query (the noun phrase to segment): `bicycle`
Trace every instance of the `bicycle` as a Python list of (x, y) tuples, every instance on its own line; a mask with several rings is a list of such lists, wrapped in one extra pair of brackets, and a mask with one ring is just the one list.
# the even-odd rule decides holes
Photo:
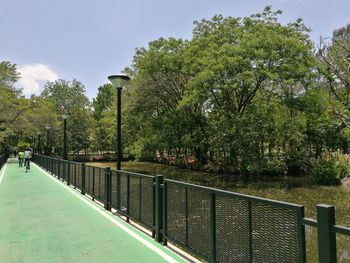
[(29, 158), (27, 159), (26, 157), (25, 161), (24, 166), (25, 164), (26, 172), (27, 174), (28, 170), (30, 170), (30, 159)]

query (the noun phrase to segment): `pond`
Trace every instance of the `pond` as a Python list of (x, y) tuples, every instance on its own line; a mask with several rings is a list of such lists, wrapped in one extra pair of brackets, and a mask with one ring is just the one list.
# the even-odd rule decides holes
[[(162, 175), (166, 178), (198, 184), (241, 193), (251, 195), (298, 204), (304, 205), (306, 217), (316, 218), (316, 204), (327, 204), (335, 206), (336, 218), (336, 224), (350, 227), (350, 190), (343, 186), (316, 186), (310, 183), (306, 177), (294, 177), (290, 178), (272, 177), (257, 177), (245, 178), (237, 176), (226, 176), (178, 168), (173, 166), (144, 162), (122, 162), (122, 169), (124, 170), (153, 175)], [(317, 228), (306, 227), (307, 258), (307, 262), (318, 262), (317, 255)], [(337, 234), (338, 263), (350, 263), (350, 237)], [(88, 163), (91, 165), (115, 168), (115, 163), (109, 162), (101, 163)]]

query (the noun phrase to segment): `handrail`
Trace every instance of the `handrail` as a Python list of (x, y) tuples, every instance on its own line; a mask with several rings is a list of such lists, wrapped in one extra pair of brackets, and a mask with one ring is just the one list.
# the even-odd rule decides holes
[[(317, 227), (318, 249), (320, 263), (331, 263), (336, 262), (336, 233), (350, 236), (350, 227), (336, 225), (334, 207), (327, 205), (317, 205), (317, 219), (304, 217), (304, 206), (296, 204), (252, 196), (174, 180), (166, 179), (161, 176), (155, 176), (121, 170), (113, 170), (83, 163), (68, 161), (41, 155), (33, 155), (33, 161), (53, 175), (76, 188), (83, 194), (87, 194), (93, 199), (102, 202), (105, 208), (109, 210), (114, 209), (126, 218), (127, 222), (131, 219), (138, 222), (150, 230), (157, 241), (166, 244), (168, 240), (202, 258), (211, 262), (242, 261), (241, 259), (227, 259), (226, 256), (239, 257), (245, 256), (248, 262), (260, 261), (256, 257), (254, 251), (258, 251), (271, 260), (276, 252), (278, 256), (284, 257), (281, 261), (290, 256), (294, 257), (293, 262), (306, 263), (306, 253), (305, 226)], [(267, 244), (265, 249), (265, 240), (275, 239), (279, 241)], [(237, 254), (237, 250), (241, 246), (250, 251), (242, 251)], [(224, 260), (220, 249), (226, 250)], [(235, 248), (231, 248), (233, 243), (238, 243)], [(0, 167), (2, 164), (3, 154), (0, 158)], [(294, 247), (288, 243), (294, 241)], [(257, 250), (254, 246), (260, 246)]]

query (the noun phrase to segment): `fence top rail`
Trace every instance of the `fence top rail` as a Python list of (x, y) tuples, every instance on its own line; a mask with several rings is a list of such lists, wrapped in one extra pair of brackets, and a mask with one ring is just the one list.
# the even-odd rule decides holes
[(71, 164), (82, 165), (83, 163), (71, 161), (69, 163)]
[(138, 173), (122, 170), (120, 170), (112, 169), (112, 172), (116, 172), (118, 175), (118, 173), (123, 174), (129, 175), (135, 177), (144, 178), (153, 179), (157, 176), (151, 175), (149, 175)]
[[(85, 166), (92, 167), (90, 168), (95, 168), (104, 170), (109, 167), (102, 167), (93, 165), (86, 163), (85, 162)], [(80, 162), (76, 162), (74, 163), (78, 163)]]
[(302, 221), (303, 224), (306, 225), (314, 227), (318, 227), (318, 225), (317, 220), (310, 218), (303, 218)]
[(350, 228), (348, 227), (341, 226), (337, 225), (333, 225), (332, 230), (333, 232), (346, 235), (349, 236), (350, 236)]
[(290, 209), (295, 209), (295, 210), (305, 208), (303, 207), (305, 206), (296, 204), (280, 201), (270, 199), (254, 196), (228, 191), (218, 189), (189, 183), (183, 182), (178, 181), (169, 179), (165, 179), (163, 183), (171, 183), (184, 186), (184, 187), (197, 189), (198, 190), (206, 191), (210, 193), (233, 197), (241, 199), (252, 202), (258, 203)]

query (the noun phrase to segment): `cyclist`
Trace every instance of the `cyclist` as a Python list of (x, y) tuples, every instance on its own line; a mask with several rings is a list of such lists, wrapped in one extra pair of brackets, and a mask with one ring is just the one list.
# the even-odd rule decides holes
[(24, 162), (25, 167), (29, 167), (27, 168), (30, 169), (30, 162), (31, 156), (31, 152), (29, 148), (27, 148), (24, 153), (25, 164)]
[(21, 149), (18, 154), (19, 166), (20, 167), (22, 167), (23, 163), (24, 155), (24, 153)]

